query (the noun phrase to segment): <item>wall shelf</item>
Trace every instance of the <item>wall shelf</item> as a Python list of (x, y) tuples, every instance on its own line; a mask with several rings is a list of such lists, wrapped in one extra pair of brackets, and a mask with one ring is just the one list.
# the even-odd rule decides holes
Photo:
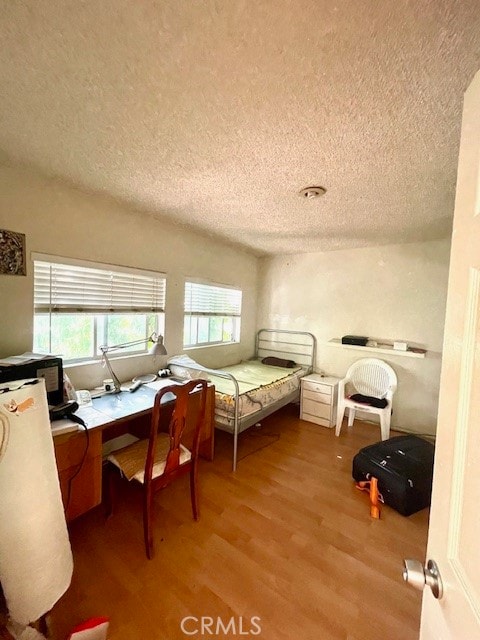
[(346, 344), (342, 344), (341, 339), (335, 339), (328, 340), (327, 345), (338, 347), (345, 349), (353, 349), (358, 351), (387, 354), (391, 356), (395, 356), (417, 358), (425, 358), (427, 352), (416, 352), (408, 350), (404, 351), (394, 349), (393, 346), (384, 345), (376, 347), (363, 346)]

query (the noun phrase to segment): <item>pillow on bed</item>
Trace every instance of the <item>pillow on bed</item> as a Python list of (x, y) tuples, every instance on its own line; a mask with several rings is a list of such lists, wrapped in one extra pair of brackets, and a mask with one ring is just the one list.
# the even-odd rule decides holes
[(168, 359), (167, 363), (169, 368), (173, 375), (186, 379), (203, 379), (208, 380), (208, 373), (188, 368), (191, 365), (199, 367), (199, 364), (187, 355), (177, 355), (179, 356), (174, 356)]
[(297, 364), (292, 360), (284, 359), (276, 357), (266, 357), (262, 359), (262, 363), (268, 365), (281, 367), (286, 368), (294, 368)]

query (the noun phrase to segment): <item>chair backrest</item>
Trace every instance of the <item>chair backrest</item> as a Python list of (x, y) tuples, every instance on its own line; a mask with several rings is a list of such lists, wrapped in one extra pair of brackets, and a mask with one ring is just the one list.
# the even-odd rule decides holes
[(379, 359), (373, 358), (364, 358), (351, 365), (347, 372), (346, 377), (359, 393), (369, 396), (380, 398), (384, 398), (390, 389), (394, 393), (397, 385), (397, 378), (393, 369), (385, 362)]
[[(167, 456), (165, 469), (163, 475), (166, 475), (176, 470), (180, 465), (180, 459), (182, 436), (189, 417), (193, 412), (195, 420), (195, 424), (191, 452), (191, 460), (195, 459), (198, 455), (199, 441), (202, 427), (204, 423), (207, 391), (207, 382), (203, 380), (191, 380), (183, 384), (177, 384), (162, 388), (156, 393), (151, 423), (149, 442), (145, 468), (145, 482), (151, 479), (154, 462), (158, 432), (162, 421), (162, 409), (166, 408), (165, 403), (162, 408), (162, 398), (168, 394), (174, 396), (175, 403), (170, 418), (168, 432), (170, 440), (170, 446)], [(167, 402), (168, 398), (163, 401)]]

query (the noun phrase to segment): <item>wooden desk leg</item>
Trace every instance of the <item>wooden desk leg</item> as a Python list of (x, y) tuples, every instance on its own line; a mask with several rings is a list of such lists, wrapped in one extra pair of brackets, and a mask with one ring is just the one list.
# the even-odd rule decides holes
[(205, 440), (200, 444), (199, 449), (199, 455), (203, 458), (210, 461), (214, 461), (214, 438), (212, 434), (212, 437), (207, 440)]
[(214, 419), (215, 409), (215, 390), (213, 385), (207, 388), (207, 397), (205, 411), (205, 422), (204, 429), (205, 439), (200, 441), (199, 452), (200, 456), (212, 462), (214, 458), (214, 443), (215, 423)]

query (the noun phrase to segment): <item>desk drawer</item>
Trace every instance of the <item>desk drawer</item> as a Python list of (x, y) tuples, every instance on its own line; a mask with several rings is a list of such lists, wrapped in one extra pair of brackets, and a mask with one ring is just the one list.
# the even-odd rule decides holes
[(302, 381), (303, 390), (307, 390), (319, 393), (322, 393), (331, 396), (332, 394), (332, 386), (322, 383), (311, 381), (304, 380), (306, 381)]
[(305, 399), (310, 399), (317, 402), (330, 405), (332, 401), (332, 396), (328, 394), (317, 392), (311, 391), (304, 388), (302, 396)]
[(303, 398), (302, 403), (302, 413), (307, 413), (314, 416), (323, 418), (330, 419), (332, 412), (332, 408), (330, 404), (324, 404), (317, 402), (311, 400), (307, 398)]

